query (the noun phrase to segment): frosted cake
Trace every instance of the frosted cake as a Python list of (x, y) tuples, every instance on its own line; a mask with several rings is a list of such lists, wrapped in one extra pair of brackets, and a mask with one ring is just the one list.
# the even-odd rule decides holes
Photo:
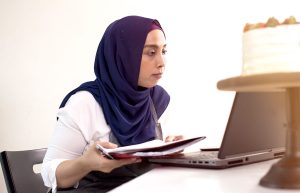
[(268, 19), (267, 23), (246, 24), (244, 28), (243, 39), (243, 62), (242, 75), (248, 75), (265, 73), (284, 72), (291, 72), (300, 71), (300, 27), (299, 22), (296, 21), (295, 17), (290, 17), (286, 19), (282, 22), (280, 22), (275, 18), (273, 17)]

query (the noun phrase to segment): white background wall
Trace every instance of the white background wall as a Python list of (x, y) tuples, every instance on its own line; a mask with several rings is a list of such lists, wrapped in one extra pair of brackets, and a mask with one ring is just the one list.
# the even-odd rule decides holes
[[(167, 70), (164, 77), (160, 82), (169, 92), (172, 98), (170, 109), (168, 132), (179, 133), (186, 135), (206, 135), (207, 139), (199, 145), (206, 146), (219, 146), (226, 123), (234, 94), (235, 92), (217, 91), (216, 84), (219, 80), (240, 74), (242, 63), (242, 30), (246, 22), (264, 22), (272, 15), (280, 19), (293, 15), (300, 19), (299, 10), (295, 0), (264, 0), (259, 1), (213, 0), (208, 1), (190, 0), (181, 1), (143, 0), (14, 0), (0, 0), (0, 129), (0, 151), (7, 150), (20, 150), (34, 148), (46, 147), (56, 120), (56, 111), (65, 94), (82, 82), (94, 79), (93, 64), (97, 46), (107, 25), (113, 21), (127, 15), (139, 15), (156, 18), (160, 21), (167, 35), (168, 49), (168, 58)], [(2, 172), (0, 174), (0, 192), (6, 193)]]

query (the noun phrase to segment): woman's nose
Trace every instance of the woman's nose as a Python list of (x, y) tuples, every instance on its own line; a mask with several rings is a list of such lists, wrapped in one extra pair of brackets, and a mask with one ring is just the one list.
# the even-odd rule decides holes
[(165, 61), (166, 63), (165, 58), (165, 56), (161, 54), (161, 55), (158, 56), (157, 63), (157, 67), (160, 68), (164, 68), (165, 66)]

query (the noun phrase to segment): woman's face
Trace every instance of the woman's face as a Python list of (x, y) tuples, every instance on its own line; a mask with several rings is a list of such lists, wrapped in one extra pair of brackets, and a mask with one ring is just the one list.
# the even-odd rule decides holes
[(150, 31), (147, 36), (143, 51), (141, 62), (141, 65), (139, 74), (138, 85), (142, 87), (149, 88), (154, 87), (157, 83), (160, 78), (161, 78), (164, 71), (166, 59), (165, 60), (166, 48), (166, 42), (165, 37), (162, 31), (158, 29), (157, 29)]

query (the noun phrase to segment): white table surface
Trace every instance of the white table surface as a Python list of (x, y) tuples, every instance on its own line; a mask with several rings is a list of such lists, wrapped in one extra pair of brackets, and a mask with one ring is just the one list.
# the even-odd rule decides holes
[(207, 169), (187, 168), (177, 167), (161, 166), (150, 171), (133, 180), (126, 183), (110, 191), (110, 193), (125, 193), (129, 192), (132, 193), (136, 192), (143, 193), (165, 193), (169, 192), (174, 193), (200, 193), (198, 192), (204, 193), (208, 192), (215, 193), (292, 193), (296, 192), (300, 193), (300, 189), (296, 190), (266, 188), (259, 185), (259, 181), (267, 172), (272, 164), (278, 161), (278, 159), (241, 166), (225, 169)]

